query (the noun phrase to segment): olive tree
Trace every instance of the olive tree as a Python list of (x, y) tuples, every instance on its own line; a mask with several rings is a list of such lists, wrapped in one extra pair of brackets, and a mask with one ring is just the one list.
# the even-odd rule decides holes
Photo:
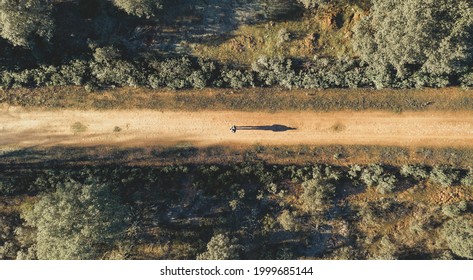
[(162, 8), (162, 0), (113, 0), (113, 4), (127, 13), (136, 16), (149, 18), (150, 17), (155, 16), (157, 11)]
[(473, 3), (469, 0), (373, 0), (370, 14), (363, 18), (354, 30), (354, 47), (364, 61), (371, 65), (374, 83), (380, 88), (388, 85), (391, 79), (404, 79), (416, 72), (429, 74), (424, 76), (418, 75), (418, 79), (434, 76), (450, 75), (464, 72), (472, 60)]
[(123, 233), (127, 223), (127, 210), (111, 192), (108, 186), (94, 183), (82, 184), (74, 181), (70, 181), (63, 184), (58, 185), (55, 192), (44, 195), (34, 204), (32, 208), (24, 213), (24, 218), (30, 226), (37, 228), (36, 247), (37, 259), (95, 259)]
[(52, 38), (54, 26), (54, 22), (51, 15), (53, 7), (53, 0), (0, 0), (0, 36), (6, 39), (16, 46), (21, 46), (30, 48), (34, 45), (34, 41), (38, 37), (48, 40)]
[(237, 243), (237, 239), (231, 239), (228, 235), (224, 234), (215, 234), (207, 244), (207, 251), (197, 256), (197, 260), (229, 260), (238, 258), (238, 252), (240, 247)]
[(473, 224), (471, 218), (461, 217), (448, 221), (445, 225), (443, 229), (442, 233), (450, 249), (457, 255), (466, 258), (473, 259)]

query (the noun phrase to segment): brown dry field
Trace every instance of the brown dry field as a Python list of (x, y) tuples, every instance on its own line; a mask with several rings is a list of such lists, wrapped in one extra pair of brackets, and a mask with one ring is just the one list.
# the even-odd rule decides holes
[[(473, 111), (455, 112), (439, 112), (433, 111), (396, 113), (372, 111), (350, 112), (289, 112), (265, 113), (230, 111), (214, 111), (180, 112), (144, 110), (117, 110), (101, 111), (24, 109), (26, 108), (6, 106), (0, 110), (0, 147), (5, 148), (68, 146), (92, 146), (147, 147), (157, 145), (174, 145), (183, 143), (201, 147), (216, 145), (226, 146), (245, 145), (368, 145), (418, 147), (424, 146), (435, 147), (473, 147)], [(270, 126), (276, 124), (296, 128), (288, 131), (254, 130), (241, 130), (234, 134), (228, 130), (232, 124), (239, 126)], [(83, 132), (72, 127), (77, 121), (83, 125)]]

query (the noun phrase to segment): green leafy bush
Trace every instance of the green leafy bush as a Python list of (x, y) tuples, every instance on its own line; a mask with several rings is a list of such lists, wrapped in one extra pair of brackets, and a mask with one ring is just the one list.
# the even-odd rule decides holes
[(434, 166), (430, 174), (430, 180), (434, 183), (438, 184), (444, 187), (447, 187), (452, 186), (458, 182), (459, 178), (459, 172), (455, 170), (448, 166)]
[(414, 165), (411, 164), (407, 165), (403, 165), (400, 170), (400, 174), (405, 177), (411, 177), (415, 179), (416, 180), (424, 180), (428, 178), (429, 178), (429, 174), (425, 167), (424, 167), (420, 165)]
[(129, 14), (148, 18), (154, 16), (158, 10), (162, 8), (162, 0), (113, 0), (113, 4), (119, 8), (123, 10)]
[(257, 75), (258, 80), (264, 85), (269, 86), (273, 86), (277, 85), (285, 87), (290, 89), (299, 85), (298, 76), (294, 70), (290, 59), (270, 58), (263, 56), (258, 59), (257, 61), (252, 64), (252, 69)]
[(460, 201), (462, 202), (446, 205), (442, 207), (442, 213), (447, 216), (453, 218), (457, 217), (464, 213), (468, 210), (468, 205), (466, 201)]
[[(415, 84), (441, 86), (449, 83), (444, 77), (464, 73), (466, 68), (472, 61), (472, 35), (473, 19), (471, 15), (473, 11), (473, 3), (468, 0), (413, 0), (409, 1), (399, 0), (386, 1), (382, 0), (373, 0), (370, 14), (362, 19), (354, 31), (354, 47), (364, 61), (368, 62), (371, 68), (369, 75), (377, 87), (396, 86), (402, 86), (414, 73), (419, 72)], [(438, 77), (441, 79), (434, 80), (430, 77)]]
[(442, 230), (442, 234), (448, 245), (451, 250), (457, 255), (464, 258), (473, 259), (473, 226), (471, 218), (464, 217), (460, 217), (449, 221), (445, 224)]
[(225, 234), (215, 234), (207, 244), (207, 251), (197, 256), (197, 260), (229, 260), (238, 259), (240, 247), (237, 243), (237, 239), (231, 238)]
[(95, 259), (102, 253), (104, 248), (110, 248), (114, 243), (116, 239), (123, 235), (127, 220), (127, 210), (112, 193), (107, 185), (99, 184), (82, 184), (72, 181), (57, 185), (57, 189), (52, 193), (46, 194), (28, 210), (24, 214), (24, 218), (30, 226), (37, 228), (36, 247), (36, 252), (38, 259)]

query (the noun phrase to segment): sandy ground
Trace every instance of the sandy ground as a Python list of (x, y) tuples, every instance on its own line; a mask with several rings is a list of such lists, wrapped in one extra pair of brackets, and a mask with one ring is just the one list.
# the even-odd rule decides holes
[[(76, 146), (94, 146), (98, 145), (136, 147), (160, 145), (193, 144), (197, 146), (247, 144), (294, 145), (301, 144), (314, 145), (339, 144), (356, 145), (431, 146), (473, 147), (473, 112), (416, 112), (399, 114), (386, 112), (331, 112), (327, 113), (305, 112), (256, 113), (215, 111), (203, 112), (164, 112), (144, 110), (120, 111), (86, 111), (64, 110), (55, 111), (27, 110), (23, 108), (8, 107), (0, 109), (0, 148), (21, 147)], [(232, 134), (229, 129), (233, 124), (240, 126), (263, 126), (247, 130), (239, 130)], [(75, 122), (79, 122), (85, 127), (85, 131), (79, 133), (71, 127)], [(284, 131), (274, 131), (270, 129), (285, 130), (274, 124), (296, 129)], [(121, 131), (114, 131), (117, 126)]]

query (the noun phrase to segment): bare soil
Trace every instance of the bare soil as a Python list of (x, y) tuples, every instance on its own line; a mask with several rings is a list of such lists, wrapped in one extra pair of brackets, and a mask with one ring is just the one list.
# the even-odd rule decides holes
[[(0, 110), (0, 144), (3, 148), (8, 147), (90, 146), (101, 146), (144, 147), (158, 145), (190, 144), (202, 147), (214, 145), (297, 145), (301, 144), (312, 145), (338, 144), (343, 145), (368, 145), (454, 147), (473, 147), (473, 112), (407, 112), (403, 113), (375, 112), (295, 112), (257, 113), (229, 111), (172, 112), (168, 111), (134, 110), (122, 111), (118, 110), (100, 111), (61, 110), (53, 111), (37, 110), (29, 110), (19, 107), (5, 107)], [(231, 133), (230, 128), (233, 124), (239, 126), (257, 126), (246, 130), (238, 129), (236, 133)], [(294, 129), (285, 131), (285, 127)]]

